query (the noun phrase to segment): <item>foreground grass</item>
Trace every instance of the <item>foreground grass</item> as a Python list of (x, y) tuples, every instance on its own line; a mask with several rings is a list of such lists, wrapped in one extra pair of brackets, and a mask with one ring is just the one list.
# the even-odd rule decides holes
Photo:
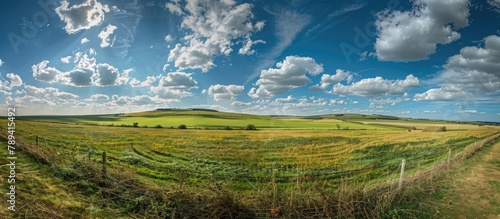
[(417, 212), (413, 217), (425, 218), (500, 218), (500, 141), (489, 144), (489, 145), (461, 165), (447, 172), (423, 190), (416, 201), (417, 205), (408, 205), (407, 208)]

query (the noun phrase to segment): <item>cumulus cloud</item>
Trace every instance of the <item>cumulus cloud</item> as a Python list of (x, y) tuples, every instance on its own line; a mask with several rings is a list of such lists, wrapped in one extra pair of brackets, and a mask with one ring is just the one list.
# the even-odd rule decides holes
[(259, 43), (263, 44), (267, 43), (265, 41), (261, 40), (252, 41), (251, 39), (247, 39), (243, 47), (239, 49), (238, 53), (244, 55), (253, 55), (255, 52), (255, 50), (251, 49), (253, 45), (259, 44)]
[(284, 61), (276, 63), (276, 68), (271, 68), (261, 71), (260, 78), (256, 83), (259, 87), (257, 88), (252, 88), (248, 94), (251, 98), (264, 98), (271, 97), (278, 94), (283, 94), (295, 88), (305, 86), (312, 81), (305, 75), (308, 73), (312, 75), (316, 75), (323, 72), (323, 67), (312, 58), (308, 57), (291, 56), (287, 56)]
[(184, 72), (169, 72), (165, 77), (161, 77), (159, 80), (159, 86), (166, 87), (173, 89), (190, 90), (188, 89), (196, 88), (197, 83), (198, 82), (193, 79), (192, 75)]
[(63, 57), (60, 59), (62, 63), (69, 64), (71, 59), (71, 56), (65, 56), (67, 57)]
[(171, 72), (164, 76), (160, 76), (158, 80), (159, 80), (158, 86), (154, 86), (150, 88), (151, 92), (156, 95), (157, 98), (166, 99), (180, 99), (185, 97), (194, 96), (189, 90), (197, 88), (197, 82), (193, 79), (192, 75), (184, 72)]
[(78, 95), (73, 94), (71, 93), (60, 91), (59, 89), (51, 87), (40, 88), (33, 86), (29, 85), (25, 85), (23, 90), (27, 96), (30, 96), (39, 99), (44, 99), (55, 102), (59, 102), (72, 99), (73, 100), (78, 98)]
[(4, 63), (0, 58), (0, 68)]
[(453, 100), (466, 99), (470, 97), (470, 94), (464, 91), (448, 91), (444, 89), (440, 88), (435, 88), (427, 91), (423, 93), (414, 95), (414, 100), (417, 101), (446, 101)]
[(391, 80), (383, 79), (382, 77), (368, 78), (363, 79), (350, 85), (344, 85), (339, 83), (334, 86), (332, 92), (339, 95), (350, 95), (368, 97), (373, 97), (391, 95), (404, 95), (409, 88), (416, 87), (420, 85), (420, 80), (411, 74), (403, 80)]
[(309, 86), (309, 90), (318, 91), (322, 91), (326, 90), (331, 83), (338, 83), (345, 80), (349, 83), (352, 81), (353, 75), (351, 72), (342, 70), (343, 69), (337, 69), (335, 75), (323, 74), (321, 78), (320, 84), (314, 85), (310, 87)]
[(378, 37), (375, 44), (376, 54), (379, 60), (388, 61), (413, 61), (427, 59), (429, 55), (434, 53), (438, 44), (448, 44), (455, 41), (461, 37), (460, 33), (455, 30), (468, 26), (469, 8), (470, 4), (469, 0), (450, 0), (446, 1), (436, 0), (414, 0), (412, 10), (408, 11), (384, 11), (378, 14), (378, 18), (375, 24), (378, 31)]
[(0, 92), (5, 93), (10, 93), (6, 91), (10, 91), (15, 87), (19, 87), (23, 85), (23, 82), (20, 76), (16, 74), (12, 73), (9, 73), (5, 76), (9, 79), (7, 80), (3, 80), (3, 78), (0, 82)]
[(90, 101), (106, 101), (110, 99), (108, 95), (102, 94), (93, 94), (95, 95), (91, 95), (88, 99), (85, 100)]
[(81, 4), (69, 7), (69, 3), (65, 0), (66, 1), (62, 1), (61, 5), (55, 9), (56, 13), (59, 15), (60, 19), (66, 23), (66, 25), (64, 28), (68, 34), (74, 34), (82, 30), (87, 30), (92, 27), (101, 25), (104, 20), (105, 14), (110, 11), (108, 5), (104, 5), (96, 0), (87, 0)]
[(439, 88), (433, 88), (421, 94), (416, 94), (414, 98), (416, 101), (429, 100), (464, 100), (487, 94), (494, 94), (500, 91), (500, 65), (500, 36), (491, 35), (484, 39), (484, 48), (471, 46), (462, 48), (460, 53), (449, 58), (444, 66), (445, 68), (434, 80), (439, 83)]
[(236, 97), (240, 95), (244, 89), (244, 86), (232, 85), (223, 85), (218, 84), (214, 85), (211, 85), (208, 90), (208, 94), (212, 96), (213, 97), (215, 101), (222, 102), (226, 102), (233, 101), (237, 98)]
[(75, 86), (108, 86), (125, 84), (129, 81), (128, 73), (133, 69), (127, 69), (121, 72), (115, 67), (106, 63), (101, 63), (97, 64), (96, 59), (88, 54), (95, 54), (91, 49), (90, 53), (77, 52), (74, 59), (75, 66), (70, 70), (63, 72), (53, 67), (48, 67), (49, 61), (45, 60), (37, 64), (32, 66), (33, 77), (37, 80), (49, 83), (58, 83)]
[(128, 83), (133, 87), (148, 87), (152, 85), (155, 82), (162, 76), (160, 75), (158, 76), (147, 76), (146, 80), (145, 81), (141, 81), (135, 78), (134, 78)]
[(179, 1), (168, 2), (166, 6), (172, 13), (183, 17), (181, 28), (189, 30), (189, 34), (183, 37), (183, 43), (175, 46), (170, 52), (168, 57), (168, 61), (174, 61), (174, 65), (181, 69), (196, 68), (206, 72), (215, 65), (213, 61), (214, 56), (223, 55), (229, 55), (233, 50), (234, 42), (242, 40), (246, 42), (244, 48), (241, 52), (246, 53), (250, 53), (253, 51), (246, 45), (250, 42), (250, 46), (259, 41), (252, 41), (251, 37), (253, 33), (261, 30), (265, 23), (261, 21), (255, 23), (251, 22), (254, 16), (251, 10), (254, 5), (246, 3), (237, 5), (235, 1), (220, 1), (211, 0), (207, 1), (187, 1), (186, 7), (182, 8)]
[(48, 67), (46, 66), (50, 63), (49, 62), (48, 60), (44, 60), (37, 64), (32, 66), (32, 70), (33, 76), (36, 80), (41, 81), (49, 82), (50, 83), (54, 81), (57, 75), (61, 75), (63, 73), (62, 72), (53, 67)]
[(116, 35), (115, 37), (112, 41), (110, 38), (110, 37), (114, 32), (117, 28), (116, 26), (110, 24), (102, 30), (98, 35), (98, 36), (101, 40), (100, 47), (104, 48), (105, 47), (113, 46), (115, 39), (116, 41)]
[(88, 38), (85, 37), (81, 39), (81, 44), (84, 44), (89, 42)]
[(404, 98), (396, 98), (376, 99), (371, 99), (369, 100), (370, 104), (369, 107), (372, 108), (381, 108), (385, 105), (389, 105), (393, 106), (404, 101), (406, 101), (410, 100), (410, 99), (406, 97)]
[(173, 39), (171, 35), (169, 34), (165, 36), (165, 41), (167, 42), (171, 42)]

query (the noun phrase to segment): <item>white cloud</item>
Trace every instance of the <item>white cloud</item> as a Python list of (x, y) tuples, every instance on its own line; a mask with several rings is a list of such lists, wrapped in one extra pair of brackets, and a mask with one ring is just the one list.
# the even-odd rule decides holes
[(276, 64), (276, 68), (271, 68), (267, 70), (262, 70), (261, 72), (260, 79), (255, 83), (260, 87), (256, 88), (252, 88), (248, 94), (251, 98), (262, 98), (271, 97), (278, 94), (282, 94), (299, 87), (304, 86), (312, 81), (305, 75), (308, 73), (312, 75), (316, 75), (323, 72), (323, 67), (312, 58), (308, 57), (287, 56), (283, 62), (279, 62)]
[(151, 93), (155, 94), (157, 98), (175, 100), (177, 100), (194, 95), (189, 90), (197, 88), (197, 82), (193, 79), (192, 75), (184, 72), (171, 72), (164, 76), (159, 77), (159, 81), (158, 86), (152, 86), (150, 89)]
[(24, 91), (27, 96), (30, 96), (39, 99), (44, 99), (56, 103), (65, 102), (68, 100), (74, 100), (78, 98), (78, 95), (73, 94), (71, 93), (60, 91), (59, 89), (51, 87), (40, 88), (33, 86), (29, 85), (25, 85), (24, 87)]
[(239, 49), (238, 53), (244, 55), (253, 55), (255, 52), (255, 50), (251, 49), (252, 46), (260, 43), (263, 44), (267, 43), (266, 42), (262, 40), (260, 40), (252, 41), (251, 39), (247, 39), (243, 47)]
[(171, 42), (173, 39), (171, 35), (169, 34), (165, 36), (165, 41), (167, 42)]
[(128, 83), (133, 87), (147, 87), (152, 86), (152, 84), (158, 80), (162, 75), (158, 75), (160, 76), (147, 76), (146, 80), (141, 82), (141, 81), (135, 78), (134, 78)]
[(281, 11), (272, 13), (275, 17), (276, 34), (278, 38), (278, 44), (273, 49), (274, 55), (279, 55), (286, 48), (291, 44), (299, 32), (306, 26), (311, 22), (311, 18), (309, 15), (305, 15), (301, 14), (296, 11), (292, 10), (281, 10)]
[(187, 90), (191, 89), (196, 88), (197, 83), (198, 82), (193, 79), (192, 75), (184, 72), (169, 72), (165, 77), (161, 77), (159, 80), (159, 86), (164, 87), (168, 87), (172, 89), (176, 89)]
[(10, 95), (11, 93), (7, 91), (11, 91), (14, 87), (19, 87), (23, 85), (23, 82), (20, 76), (16, 74), (12, 73), (9, 73), (5, 76), (9, 79), (7, 80), (0, 80), (0, 93), (2, 93)]
[(69, 8), (69, 4), (66, 0), (62, 1), (61, 5), (55, 9), (56, 13), (59, 15), (60, 19), (66, 23), (65, 29), (68, 34), (74, 34), (82, 30), (87, 30), (92, 27), (101, 25), (104, 20), (105, 14), (110, 11), (108, 5), (103, 5), (96, 0), (87, 0), (83, 3), (79, 5), (74, 5)]
[(286, 9), (279, 9), (277, 10), (268, 10), (267, 12), (273, 15), (275, 34), (277, 38), (277, 42), (269, 51), (262, 55), (263, 58), (255, 67), (252, 74), (247, 78), (246, 83), (248, 83), (253, 80), (260, 75), (260, 70), (271, 67), (276, 61), (276, 58), (281, 55), (284, 50), (294, 41), (296, 37), (311, 21), (311, 16), (297, 12), (296, 10)]
[(90, 101), (106, 101), (110, 99), (108, 95), (102, 94), (95, 94), (91, 96), (87, 99), (85, 100)]
[(110, 38), (110, 37), (114, 32), (117, 28), (116, 26), (110, 24), (104, 28), (98, 35), (98, 36), (101, 40), (100, 47), (105, 48), (103, 47), (113, 46), (115, 39), (116, 41), (116, 35), (115, 37), (112, 41)]
[(177, 2), (172, 3), (168, 2), (170, 3), (166, 3), (165, 6), (170, 12), (176, 15), (180, 15), (179, 16), (184, 14), (184, 13), (180, 7)]
[(84, 44), (89, 42), (88, 38), (85, 37), (81, 39), (81, 44)]
[(55, 80), (56, 76), (62, 74), (61, 71), (60, 71), (55, 68), (46, 66), (50, 63), (49, 62), (48, 60), (44, 60), (39, 63), (35, 65), (32, 66), (32, 70), (33, 76), (36, 80), (41, 81), (43, 81), (51, 83)]
[(488, 4), (492, 6), (493, 10), (494, 10), (499, 13), (500, 13), (500, 0), (488, 0), (488, 2), (487, 0)]
[(464, 99), (464, 100), (470, 98), (471, 94), (464, 91), (448, 91), (441, 88), (434, 88), (420, 94), (415, 94), (414, 99), (416, 101), (448, 101)]
[(461, 110), (463, 111), (458, 111), (458, 113), (463, 113), (472, 114), (476, 114), (480, 113), (476, 110)]
[(378, 14), (378, 18), (375, 23), (379, 32), (375, 45), (376, 53), (379, 60), (390, 61), (413, 61), (427, 59), (429, 55), (435, 53), (437, 44), (448, 44), (462, 37), (456, 30), (468, 26), (469, 8), (470, 4), (469, 0), (450, 0), (446, 1), (438, 0), (414, 0), (412, 11), (385, 11)]
[(70, 63), (71, 56), (65, 56), (67, 57), (63, 57), (60, 59), (62, 63), (66, 63), (66, 64)]
[(500, 36), (491, 35), (484, 39), (484, 48), (474, 47), (471, 46), (462, 48), (460, 53), (449, 58), (444, 70), (433, 80), (439, 82), (439, 88), (434, 88), (420, 94), (416, 94), (414, 98), (416, 101), (427, 100), (466, 100), (476, 98), (479, 96), (492, 94), (500, 92), (500, 66)]
[(320, 84), (314, 85), (310, 87), (309, 86), (309, 90), (318, 91), (322, 91), (326, 90), (331, 83), (338, 83), (345, 80), (349, 83), (351, 82), (353, 78), (353, 74), (351, 72), (342, 70), (343, 69), (337, 69), (335, 75), (323, 74), (321, 78)]
[(126, 70), (122, 73), (120, 73), (118, 69), (106, 63), (102, 63), (104, 64), (99, 64), (96, 66), (95, 77), (97, 78), (94, 82), (95, 85), (101, 86), (105, 86), (118, 85), (125, 84), (128, 80), (128, 72), (130, 72)]
[(151, 92), (157, 96), (158, 98), (165, 99), (172, 99), (176, 100), (181, 99), (185, 97), (193, 96), (193, 94), (191, 92), (183, 90), (175, 89), (173, 89), (169, 87), (164, 87), (158, 86), (156, 87), (152, 87), (150, 88)]
[(344, 85), (339, 83), (334, 86), (332, 92), (339, 95), (350, 95), (368, 97), (373, 97), (391, 95), (401, 95), (405, 94), (406, 90), (410, 88), (420, 86), (420, 80), (411, 74), (403, 80), (391, 80), (383, 79), (382, 77), (368, 78), (363, 79), (350, 85)]
[(370, 104), (369, 107), (371, 108), (375, 107), (376, 108), (380, 108), (385, 105), (389, 105), (393, 106), (399, 103), (400, 103), (405, 100), (410, 100), (407, 98), (397, 98), (393, 99), (391, 98), (388, 98), (384, 99), (371, 99), (369, 100)]
[(75, 65), (70, 71), (62, 72), (55, 68), (51, 67), (47, 67), (50, 61), (46, 60), (32, 66), (33, 77), (37, 80), (49, 83), (59, 83), (74, 86), (108, 86), (125, 84), (129, 81), (128, 73), (133, 69), (127, 69), (120, 73), (117, 68), (106, 63), (101, 63), (97, 64), (95, 58), (88, 55), (96, 53), (90, 50), (89, 54), (80, 52), (76, 53), (74, 60)]
[(165, 64), (162, 69), (164, 73), (165, 72), (166, 72), (168, 68), (170, 65), (171, 64)]
[(4, 63), (0, 58), (0, 68)]
[(253, 104), (250, 102), (234, 101), (232, 101), (231, 104), (233, 106), (250, 106)]
[[(220, 1), (208, 0), (206, 1), (188, 1), (183, 10), (178, 1), (166, 4), (166, 7), (173, 13), (184, 17), (180, 28), (189, 30), (188, 35), (184, 36), (182, 44), (178, 44), (169, 52), (168, 61), (174, 61), (174, 65), (180, 69), (197, 68), (205, 72), (214, 66), (213, 61), (214, 56), (223, 55), (228, 55), (233, 51), (232, 47), (235, 43), (233, 42), (243, 39), (247, 42), (251, 40), (252, 33), (262, 30), (263, 22), (251, 23), (254, 16), (251, 10), (253, 6), (247, 3), (237, 5), (235, 1)], [(253, 51), (249, 48), (243, 50), (248, 52)]]
[(243, 90), (244, 90), (244, 86), (232, 85), (223, 85), (217, 84), (215, 85), (211, 85), (208, 90), (208, 94), (212, 96), (213, 96), (214, 100), (220, 102), (225, 102), (234, 101), (238, 95), (240, 95)]

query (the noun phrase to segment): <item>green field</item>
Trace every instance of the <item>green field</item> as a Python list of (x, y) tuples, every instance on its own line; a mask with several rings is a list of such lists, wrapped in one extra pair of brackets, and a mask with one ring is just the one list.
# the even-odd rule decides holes
[(135, 122), (140, 127), (147, 127), (151, 128), (159, 125), (164, 128), (176, 128), (183, 123), (189, 128), (214, 129), (221, 129), (227, 127), (234, 129), (243, 129), (249, 124), (253, 124), (259, 129), (352, 129), (359, 130), (363, 129), (370, 130), (395, 130), (403, 128), (415, 127), (422, 130), (425, 126), (440, 125), (448, 126), (448, 129), (471, 129), (478, 128), (478, 125), (468, 124), (463, 124), (441, 121), (435, 121), (412, 119), (400, 119), (396, 117), (373, 115), (343, 114), (333, 115), (303, 116), (263, 116), (247, 114), (220, 112), (197, 110), (173, 110), (169, 111), (154, 111), (120, 114), (77, 116), (29, 116), (19, 117), (20, 119), (51, 122), (75, 124), (105, 125), (112, 126), (132, 126)]
[[(275, 208), (296, 203), (301, 206), (311, 206), (320, 201), (322, 192), (334, 193), (345, 180), (364, 186), (390, 182), (394, 183), (399, 176), (401, 160), (406, 159), (406, 173), (410, 174), (445, 161), (450, 150), (454, 156), (468, 146), (498, 132), (496, 127), (481, 127), (476, 125), (389, 118), (358, 115), (329, 115), (309, 117), (260, 116), (231, 113), (179, 110), (168, 112), (159, 111), (114, 115), (41, 117), (20, 117), (16, 122), (16, 139), (26, 145), (33, 145), (34, 158), (55, 165), (55, 177), (70, 179), (72, 188), (80, 193), (98, 190), (99, 186), (93, 184), (92, 177), (100, 177), (99, 173), (82, 171), (82, 165), (101, 165), (101, 152), (107, 152), (107, 170), (127, 173), (142, 181), (174, 190), (178, 189), (181, 179), (185, 190), (205, 194), (205, 188), (210, 185), (222, 185), (243, 205), (253, 208)], [(417, 130), (409, 132), (405, 125), (415, 127), (448, 125), (448, 131), (428, 133)], [(288, 199), (299, 191), (303, 194), (302, 201)], [(254, 124), (258, 130), (243, 130), (247, 124)], [(189, 129), (177, 129), (178, 124), (186, 124)], [(117, 210), (127, 213), (128, 209), (118, 205)], [(269, 202), (258, 202), (264, 196), (269, 198)], [(131, 127), (134, 122), (139, 123), (138, 127)], [(233, 130), (219, 130), (227, 126)], [(152, 128), (159, 124), (164, 128)]]

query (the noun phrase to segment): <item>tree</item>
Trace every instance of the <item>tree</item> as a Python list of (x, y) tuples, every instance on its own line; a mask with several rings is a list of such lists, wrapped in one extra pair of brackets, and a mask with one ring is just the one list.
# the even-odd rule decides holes
[(138, 122), (134, 122), (133, 125), (133, 127), (138, 127)]
[(187, 126), (184, 124), (182, 124), (178, 126), (178, 129), (187, 129)]
[(338, 124), (336, 124), (337, 129), (340, 130), (340, 125)]
[(256, 129), (255, 125), (251, 124), (248, 124), (245, 129), (248, 130), (256, 130)]

